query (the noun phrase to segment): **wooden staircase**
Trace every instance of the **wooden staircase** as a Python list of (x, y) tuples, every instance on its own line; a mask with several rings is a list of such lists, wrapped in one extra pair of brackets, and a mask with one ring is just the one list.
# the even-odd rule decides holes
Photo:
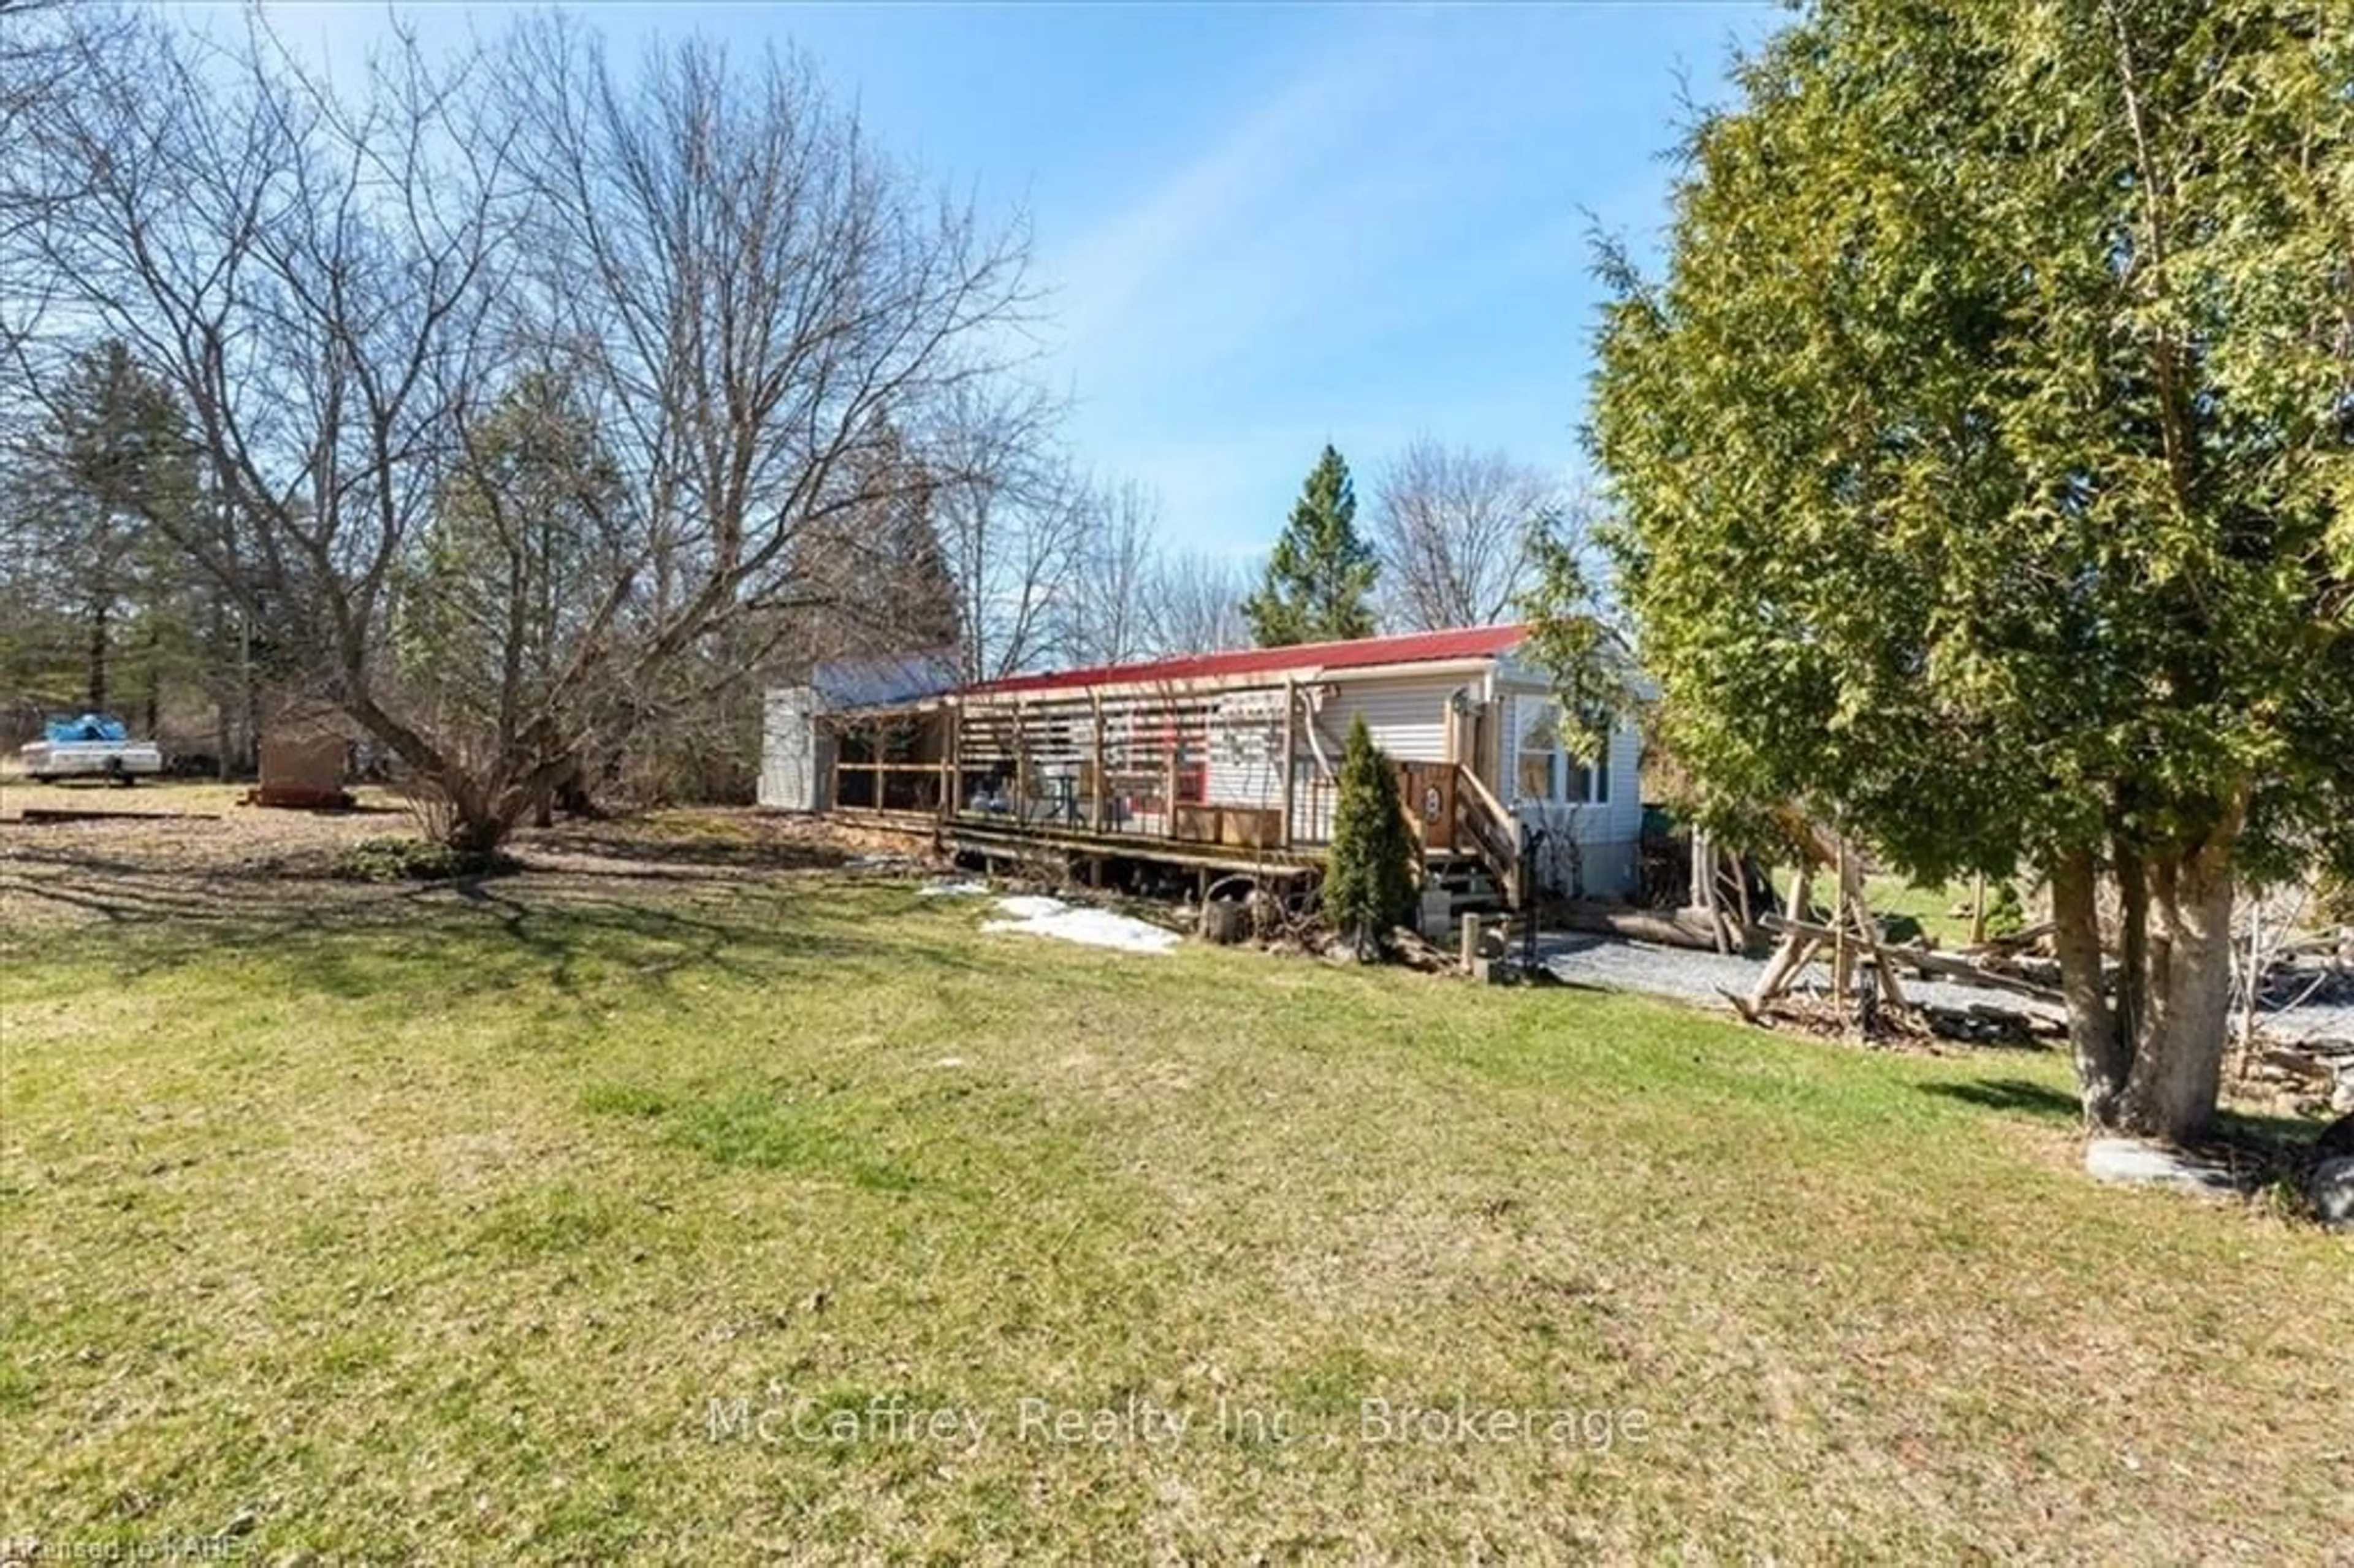
[(1455, 766), (1453, 845), (1458, 853), (1467, 852), (1477, 861), (1506, 910), (1518, 911), (1530, 907), (1532, 898), (1531, 869), (1522, 856), (1522, 837), (1520, 824), (1470, 768), (1459, 763)]
[(1464, 914), (1493, 915), (1510, 911), (1509, 892), (1496, 882), (1484, 862), (1478, 855), (1449, 851), (1437, 851), (1426, 853), (1423, 884), (1426, 891), (1437, 890), (1447, 892), (1450, 919), (1459, 920)]
[(1447, 890), (1453, 914), (1518, 912), (1530, 905), (1529, 870), (1521, 856), (1521, 826), (1469, 767), (1457, 764), (1401, 764), (1401, 796), (1422, 863), (1424, 886)]

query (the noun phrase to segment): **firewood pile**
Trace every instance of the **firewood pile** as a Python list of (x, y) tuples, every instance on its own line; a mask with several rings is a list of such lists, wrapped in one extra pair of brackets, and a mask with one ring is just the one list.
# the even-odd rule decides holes
[(2262, 900), (2249, 909), (2244, 938), (2234, 934), (2234, 1051), (2225, 1068), (2242, 1097), (2267, 1095), (2301, 1114), (2327, 1116), (2354, 1113), (2354, 1025), (2322, 1035), (2280, 1038), (2272, 1022), (2279, 1013), (2300, 1008), (2354, 1007), (2354, 926), (2298, 933), (2295, 918), (2305, 912), (2293, 893), (2278, 913), (2286, 916), (2267, 922)]
[(2277, 1010), (2310, 1004), (2354, 1004), (2354, 925), (2280, 942), (2259, 956), (2260, 977), (2256, 999), (2263, 1010)]
[(2226, 1066), (2227, 1078), (2243, 1097), (2266, 1091), (2306, 1115), (2354, 1113), (2354, 1039), (2307, 1039), (2290, 1044), (2275, 1044), (2260, 1035), (2238, 1044)]
[(1935, 1053), (1948, 1045), (2041, 1048), (2064, 1036), (2064, 1026), (2054, 1020), (1993, 1003), (1974, 1003), (1960, 1007), (1932, 1003), (1888, 1003), (1865, 991), (1843, 1006), (1831, 993), (1787, 991), (1761, 1004), (1731, 992), (1721, 992), (1751, 1024), (1831, 1038), (1855, 1039), (1874, 1046)]
[(2065, 1039), (2065, 1024), (2047, 1016), (1990, 1003), (1973, 1002), (1960, 1008), (1925, 1004), (1920, 1009), (1933, 1032), (1941, 1038), (1976, 1045), (2003, 1045), (2034, 1048)]
[[(1816, 858), (1797, 870), (1784, 913), (1765, 915), (1759, 924), (1780, 939), (1755, 987), (1746, 998), (1729, 998), (1746, 1021), (1769, 1027), (1781, 1022), (1813, 1028), (1827, 1007), (1839, 1033), (1874, 1037), (1876, 1031), (1916, 1030), (1921, 1036), (1972, 1044), (2034, 1044), (2064, 1033), (2064, 1028), (2046, 1012), (1987, 1001), (1957, 1006), (1914, 1001), (1905, 991), (1907, 979), (1952, 982), (2000, 992), (2052, 1010), (2064, 1007), (2048, 922), (1948, 954), (1924, 941), (1892, 943), (1866, 903), (1861, 854), (1842, 836), (1810, 823), (1808, 830)], [(1833, 978), (1827, 998), (1794, 991), (1798, 978), (1817, 958), (1828, 959)], [(1818, 865), (1834, 872), (1834, 903), (1828, 918), (1819, 918), (1809, 896)]]

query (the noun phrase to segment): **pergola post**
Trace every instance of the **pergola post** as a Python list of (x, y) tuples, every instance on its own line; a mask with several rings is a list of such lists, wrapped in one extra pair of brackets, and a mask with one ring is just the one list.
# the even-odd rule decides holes
[(939, 712), (940, 782), (935, 813), (944, 822), (953, 814), (953, 793), (956, 780), (955, 758), (956, 721), (953, 697), (943, 700)]
[(1106, 728), (1100, 696), (1091, 689), (1088, 694), (1092, 719), (1092, 775), (1089, 806), (1089, 826), (1091, 832), (1100, 834), (1106, 828)]
[(1298, 705), (1296, 678), (1287, 675), (1285, 683), (1279, 778), (1281, 821), (1278, 841), (1279, 846), (1288, 851), (1293, 843)]
[(1018, 697), (1015, 702), (1013, 743), (1014, 759), (1014, 796), (1013, 817), (1017, 827), (1028, 823), (1027, 802), (1029, 798), (1027, 731), (1025, 705)]

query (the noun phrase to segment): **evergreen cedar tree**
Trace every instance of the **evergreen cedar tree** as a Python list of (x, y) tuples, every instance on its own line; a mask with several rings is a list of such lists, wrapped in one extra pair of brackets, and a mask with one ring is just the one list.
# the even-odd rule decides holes
[(1349, 938), (1362, 961), (1376, 957), (1385, 932), (1405, 916), (1414, 894), (1408, 864), (1412, 851), (1394, 767), (1373, 744), (1361, 715), (1352, 723), (1339, 779), (1334, 821), (1322, 896), (1327, 916), (1334, 928)]
[(1959, 0), (1945, 5), (1821, 4), (1738, 67), (1736, 102), (1699, 121), (1683, 147), (1665, 276), (1647, 279), (1610, 251), (1591, 437), (1616, 505), (1622, 583), (1662, 695), (1663, 739), (1694, 773), (1706, 813), (1727, 825), (1780, 801), (1844, 822), (1903, 871), (1931, 877), (2027, 867), (2051, 886), (2082, 1105), (2092, 1127), (2182, 1141), (2209, 1129), (2218, 1099), (2234, 888), (2354, 859), (2354, 5), (2226, 0), (2134, 5)]
[(1287, 524), (1270, 554), (1260, 589), (1244, 601), (1244, 610), (1258, 647), (1274, 647), (1367, 637), (1376, 630), (1370, 599), (1379, 567), (1375, 553), (1355, 528), (1356, 497), (1348, 468), (1341, 454), (1328, 443), (1311, 471)]

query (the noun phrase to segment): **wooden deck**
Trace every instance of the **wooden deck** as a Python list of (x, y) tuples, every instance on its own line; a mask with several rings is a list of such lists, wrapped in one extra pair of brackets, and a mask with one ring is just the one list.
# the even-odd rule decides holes
[(974, 853), (1017, 856), (1045, 852), (1084, 858), (1121, 859), (1197, 869), (1244, 871), (1276, 878), (1292, 878), (1322, 865), (1324, 845), (1272, 849), (1199, 842), (1135, 832), (1097, 832), (1084, 829), (963, 816), (938, 825), (943, 847)]
[[(1018, 823), (1001, 816), (972, 812), (951, 820), (926, 811), (848, 809), (832, 814), (845, 821), (927, 840), (940, 853), (1011, 860), (1056, 860), (1074, 866), (1089, 861), (1141, 863), (1196, 872), (1246, 874), (1270, 881), (1289, 881), (1320, 869), (1328, 854), (1328, 844), (1295, 845), (1280, 850), (1189, 842), (1135, 832), (1100, 832), (1043, 822)], [(1424, 846), (1421, 857), (1430, 874), (1480, 861), (1477, 853), (1458, 848)]]
[[(1339, 807), (1331, 742), (1318, 740), (1315, 716), (1297, 683), (1288, 681), (1262, 691), (1057, 693), (1033, 702), (958, 698), (908, 707), (841, 713), (827, 719), (837, 747), (822, 795), (833, 813), (871, 825), (928, 833), (941, 850), (991, 858), (1054, 860), (1094, 875), (1108, 860), (1291, 879), (1324, 864)], [(1468, 762), (1398, 761), (1399, 793), (1420, 865), (1478, 861), (1515, 909), (1528, 897), (1517, 823)]]

